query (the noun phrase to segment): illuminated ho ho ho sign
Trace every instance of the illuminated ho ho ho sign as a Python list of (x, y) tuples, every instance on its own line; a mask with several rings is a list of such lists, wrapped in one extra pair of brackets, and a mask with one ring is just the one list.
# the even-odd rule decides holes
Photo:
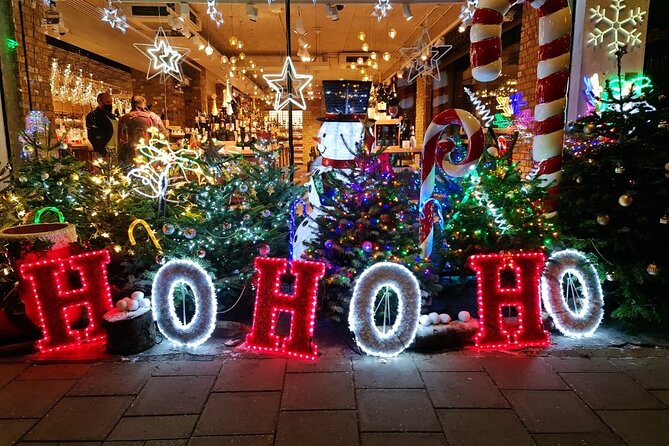
[[(470, 256), (469, 263), (476, 273), (478, 296), (479, 328), (475, 338), (477, 347), (490, 349), (521, 348), (532, 346), (547, 346), (550, 342), (549, 335), (543, 328), (541, 317), (541, 301), (564, 336), (579, 337), (592, 335), (603, 317), (603, 300), (598, 278), (593, 267), (580, 252), (565, 250), (554, 254), (546, 261), (543, 253), (523, 252)], [(245, 345), (252, 350), (281, 354), (300, 359), (317, 360), (317, 347), (313, 339), (316, 303), (319, 283), (325, 272), (324, 263), (259, 257), (255, 261), (257, 292), (253, 323)], [(367, 354), (377, 356), (396, 356), (414, 342), (420, 314), (421, 293), (418, 281), (411, 271), (398, 264), (383, 262), (371, 266), (361, 274), (355, 283), (348, 316), (349, 326), (362, 350)], [(193, 262), (174, 260), (163, 265), (157, 274), (153, 286), (154, 299), (153, 314), (159, 327), (170, 341), (180, 345), (195, 346), (205, 342), (211, 335), (215, 326), (216, 300), (212, 281), (206, 271)], [(374, 322), (374, 305), (378, 292), (387, 286), (398, 295), (398, 315), (389, 332), (383, 334)], [(177, 282), (187, 283), (195, 292), (196, 313), (186, 325), (175, 314), (172, 293)], [(562, 279), (569, 273), (581, 282), (585, 291), (583, 298), (584, 304), (579, 311), (570, 310), (562, 290)], [(290, 333), (286, 336), (277, 335), (276, 326), (280, 312), (291, 314)], [(281, 279), (285, 273), (296, 278), (292, 293), (281, 291)], [(505, 321), (503, 310), (510, 307), (516, 308), (517, 323), (511, 327)], [(515, 280), (513, 286), (506, 286), (501, 279), (502, 269), (511, 271)]]

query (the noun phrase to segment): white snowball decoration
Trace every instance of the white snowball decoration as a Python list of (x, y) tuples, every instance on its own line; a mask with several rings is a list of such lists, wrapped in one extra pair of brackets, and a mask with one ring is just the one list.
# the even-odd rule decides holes
[(432, 323), (429, 316), (425, 314), (419, 317), (419, 323), (424, 326), (428, 326)]
[(116, 308), (120, 311), (127, 311), (128, 307), (127, 301), (124, 299), (122, 299), (116, 302)]
[[(581, 252), (574, 250), (564, 250), (552, 254), (546, 263), (541, 280), (542, 284), (542, 299), (548, 313), (552, 318), (557, 329), (566, 336), (579, 338), (585, 336), (591, 336), (600, 324), (604, 314), (604, 307), (603, 295), (598, 275), (594, 267)], [(575, 312), (570, 309), (564, 295), (562, 282), (566, 273), (570, 273), (577, 278), (581, 285), (582, 298), (580, 311)]]
[(451, 320), (451, 319), (450, 315), (444, 313), (439, 315), (439, 323), (444, 324), (448, 324)]
[[(356, 281), (350, 305), (349, 316), (349, 328), (355, 335), (357, 344), (365, 353), (375, 356), (396, 356), (404, 350), (414, 341), (420, 317), (421, 294), (418, 281), (411, 271), (401, 265), (388, 262), (381, 262), (373, 265), (363, 272)], [(374, 306), (377, 294), (383, 287), (389, 287), (398, 295), (398, 315), (390, 330), (386, 333), (382, 333), (377, 327), (374, 320)]]
[[(165, 264), (158, 270), (152, 287), (153, 315), (162, 333), (171, 341), (177, 344), (192, 347), (198, 346), (207, 340), (215, 328), (216, 314), (216, 301), (214, 285), (209, 275), (202, 267), (188, 260), (171, 260)], [(190, 287), (195, 297), (195, 313), (188, 324), (183, 324), (176, 315), (174, 302), (172, 295), (177, 283), (184, 283)]]
[(466, 322), (470, 320), (471, 318), (471, 316), (469, 312), (463, 310), (458, 313), (458, 320), (464, 322)]
[(438, 313), (434, 312), (430, 313), (429, 312), (428, 316), (430, 320), (431, 324), (435, 325), (439, 323), (439, 317)]
[(134, 300), (140, 300), (144, 298), (145, 296), (143, 292), (141, 291), (136, 291), (131, 294), (131, 299)]
[(142, 308), (149, 308), (151, 305), (151, 300), (147, 298), (144, 298), (141, 300), (141, 304)]
[(140, 306), (138, 301), (136, 300), (130, 300), (130, 303), (128, 307), (129, 311), (136, 311), (139, 307)]

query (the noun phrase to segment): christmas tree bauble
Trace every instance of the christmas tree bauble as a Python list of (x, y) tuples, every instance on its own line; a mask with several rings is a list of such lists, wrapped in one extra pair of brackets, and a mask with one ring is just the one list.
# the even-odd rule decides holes
[(169, 235), (173, 234), (175, 231), (175, 226), (172, 224), (167, 223), (163, 225), (162, 230), (164, 234)]
[(196, 237), (197, 233), (197, 232), (194, 228), (190, 227), (184, 230), (184, 236), (188, 239), (193, 239)]
[(605, 226), (609, 224), (610, 222), (610, 216), (605, 214), (603, 214), (597, 216), (597, 223), (603, 226)]
[(629, 194), (624, 194), (620, 196), (618, 201), (621, 206), (626, 207), (630, 206), (631, 205), (633, 201), (633, 197)]
[(205, 249), (202, 249), (198, 250), (198, 256), (199, 258), (203, 258), (206, 257), (207, 251)]
[(46, 172), (42, 172), (41, 175), (42, 180), (47, 180), (49, 178), (49, 174)]
[(655, 276), (658, 274), (659, 270), (658, 266), (655, 264), (652, 263), (648, 265), (647, 269), (647, 273), (650, 275)]
[(271, 249), (269, 245), (265, 244), (261, 245), (260, 245), (258, 249), (260, 255), (263, 256), (268, 256), (270, 252)]
[(622, 166), (617, 166), (615, 169), (615, 173), (618, 174), (623, 174), (625, 172), (625, 168)]
[(594, 132), (596, 128), (596, 125), (593, 123), (589, 123), (584, 127), (583, 132), (586, 134), (590, 134)]
[(364, 252), (369, 253), (373, 250), (373, 244), (369, 241), (365, 241), (364, 243), (363, 241), (362, 248)]

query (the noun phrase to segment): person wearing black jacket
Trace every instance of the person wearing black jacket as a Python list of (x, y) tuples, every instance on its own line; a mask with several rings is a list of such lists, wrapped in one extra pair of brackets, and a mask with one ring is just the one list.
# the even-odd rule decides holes
[(89, 113), (86, 117), (86, 125), (88, 134), (88, 138), (92, 145), (95, 152), (103, 156), (107, 156), (107, 147), (117, 147), (118, 129), (118, 122), (113, 112), (113, 103), (112, 96), (108, 93), (100, 93), (97, 97), (98, 107)]

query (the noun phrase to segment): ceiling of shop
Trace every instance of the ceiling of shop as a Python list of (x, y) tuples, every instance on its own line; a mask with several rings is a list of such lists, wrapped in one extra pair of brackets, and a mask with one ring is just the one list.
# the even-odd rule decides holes
[[(371, 16), (374, 2), (358, 0), (339, 3), (339, 21), (332, 21), (326, 14), (326, 4), (309, 1), (292, 2), (291, 17), (293, 28), (299, 15), (303, 19), (312, 62), (297, 62), (297, 35), (293, 33), (293, 55), (298, 71), (314, 75), (316, 88), (320, 85), (319, 80), (345, 78), (361, 79), (362, 74), (345, 67), (344, 60), (349, 56), (364, 54), (357, 34), (363, 30), (371, 50), (378, 54), (379, 69), (372, 72), (375, 80), (382, 80), (395, 73), (400, 68), (399, 47), (412, 45), (419, 36), (421, 24), (427, 26), (433, 38), (459, 24), (460, 2), (429, 3), (409, 1), (414, 19), (408, 22), (404, 17), (401, 3), (396, 3), (388, 16), (379, 22)], [(263, 88), (264, 84), (261, 75), (254, 79), (248, 63), (252, 60), (267, 72), (277, 71), (282, 64), (286, 49), (285, 34), (285, 19), (283, 3), (277, 2), (269, 6), (265, 0), (253, 3), (258, 10), (257, 22), (251, 22), (246, 13), (246, 3), (218, 2), (217, 7), (223, 14), (225, 22), (220, 28), (208, 18), (206, 1), (189, 1), (191, 10), (199, 17), (199, 24), (192, 25), (190, 29), (209, 41), (216, 51), (211, 58), (197, 48), (197, 37), (169, 37), (172, 45), (191, 48), (190, 60), (208, 70), (210, 78), (225, 82), (229, 68), (220, 61), (221, 54), (239, 57), (240, 50), (234, 49), (227, 43), (232, 34), (244, 42), (245, 61), (236, 63), (241, 67), (247, 64), (249, 79), (240, 79), (238, 75), (233, 81), (236, 86), (247, 92), (252, 92), (253, 81)], [(132, 5), (165, 6), (164, 2), (148, 1), (115, 3), (127, 16), (130, 27), (125, 35), (100, 21), (100, 9), (107, 4), (107, 0), (59, 0), (56, 7), (62, 14), (69, 31), (61, 40), (114, 60), (139, 70), (146, 70), (147, 60), (132, 44), (152, 42), (156, 29), (161, 25), (169, 34), (170, 28), (165, 17), (140, 17), (132, 15)], [(389, 62), (383, 61), (381, 55), (388, 51), (392, 56)], [(393, 40), (387, 35), (391, 27), (398, 32)]]

